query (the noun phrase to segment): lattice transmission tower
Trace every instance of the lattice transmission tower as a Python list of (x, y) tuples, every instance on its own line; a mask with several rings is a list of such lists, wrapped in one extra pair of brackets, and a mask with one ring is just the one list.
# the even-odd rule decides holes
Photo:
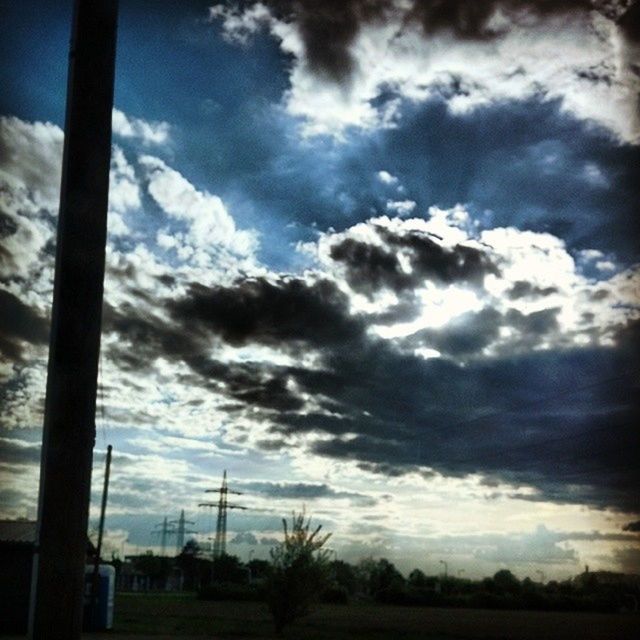
[[(167, 540), (169, 535), (176, 535), (176, 530), (174, 526), (168, 522), (168, 518), (165, 516), (163, 522), (156, 524), (154, 530), (152, 531), (152, 535), (161, 535), (161, 555), (163, 558), (166, 554)], [(160, 529), (156, 528), (160, 527)]]
[(217, 514), (216, 533), (213, 548), (213, 558), (215, 559), (226, 554), (227, 511), (229, 509), (247, 510), (247, 507), (235, 504), (228, 503), (228, 494), (242, 495), (242, 492), (232, 490), (228, 488), (227, 481), (227, 471), (224, 470), (221, 487), (217, 489), (209, 489), (204, 492), (209, 493), (220, 493), (219, 498), (217, 503), (213, 502), (203, 502), (198, 505), (212, 508), (217, 506)]
[(162, 523), (156, 524), (152, 534), (161, 536), (161, 556), (165, 556), (169, 536), (176, 536), (176, 555), (180, 555), (185, 545), (185, 536), (191, 534), (196, 534), (198, 531), (189, 530), (186, 526), (196, 524), (192, 521), (186, 520), (184, 510), (182, 510), (179, 519), (169, 521), (166, 516)]
[(176, 521), (170, 521), (169, 524), (178, 527), (175, 529), (176, 541), (176, 554), (178, 555), (182, 552), (185, 542), (185, 535), (198, 533), (197, 531), (187, 530), (186, 525), (191, 524), (192, 526), (195, 522), (186, 520), (184, 509), (181, 511), (180, 518)]

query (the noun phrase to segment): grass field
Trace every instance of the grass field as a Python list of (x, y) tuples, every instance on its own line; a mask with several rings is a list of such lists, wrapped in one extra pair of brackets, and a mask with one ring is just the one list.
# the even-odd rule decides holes
[[(569, 613), (448, 609), (401, 607), (367, 604), (354, 604), (349, 606), (321, 605), (312, 614), (285, 630), (285, 638), (292, 640), (344, 640), (348, 639), (375, 640), (443, 640), (448, 639), (471, 640), (623, 640), (640, 638), (640, 616), (636, 614)], [(193, 595), (167, 595), (117, 594), (113, 634), (208, 637), (218, 639), (265, 639), (274, 637), (271, 619), (265, 605), (259, 603), (198, 601)]]

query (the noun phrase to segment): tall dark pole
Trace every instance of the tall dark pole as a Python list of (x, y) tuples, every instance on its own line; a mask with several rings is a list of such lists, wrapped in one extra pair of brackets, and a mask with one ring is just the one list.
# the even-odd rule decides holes
[(78, 640), (81, 634), (92, 457), (95, 434), (95, 407), (103, 293), (113, 97), (117, 13), (117, 0), (75, 0), (70, 52), (60, 206), (59, 212), (51, 332), (45, 409), (36, 549), (34, 559), (29, 635), (32, 640)]

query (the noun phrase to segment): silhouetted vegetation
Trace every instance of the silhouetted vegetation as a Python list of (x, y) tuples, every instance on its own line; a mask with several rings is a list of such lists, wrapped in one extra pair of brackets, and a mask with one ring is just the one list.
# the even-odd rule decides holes
[(309, 612), (311, 605), (320, 600), (323, 594), (330, 585), (329, 551), (321, 549), (331, 534), (319, 535), (321, 524), (311, 533), (310, 528), (310, 519), (305, 522), (305, 515), (293, 515), (291, 532), (288, 531), (287, 522), (283, 518), (284, 534), (284, 541), (271, 550), (272, 567), (266, 582), (267, 603), (274, 619), (276, 633), (280, 636), (285, 626)]
[(363, 559), (356, 566), (341, 560), (328, 561), (330, 552), (322, 548), (329, 535), (319, 536), (320, 526), (313, 533), (303, 515), (294, 516), (291, 533), (285, 527), (285, 540), (273, 549), (271, 562), (255, 559), (245, 564), (235, 556), (223, 555), (214, 561), (204, 556), (195, 541), (189, 541), (180, 555), (173, 559), (155, 556), (151, 552), (132, 558), (132, 564), (137, 574), (144, 577), (145, 590), (166, 590), (168, 576), (180, 572), (183, 590), (197, 590), (200, 599), (267, 602), (279, 633), (289, 623), (308, 612), (314, 602), (346, 605), (353, 600), (403, 606), (452, 607), (462, 608), (616, 612), (621, 611), (637, 611), (640, 600), (640, 577), (606, 572), (585, 572), (571, 579), (544, 583), (526, 577), (520, 581), (510, 570), (502, 569), (492, 576), (477, 580), (448, 576), (429, 576), (419, 569), (412, 570), (406, 579), (388, 559)]
[(623, 610), (637, 610), (640, 597), (640, 580), (618, 574), (583, 574), (573, 579), (561, 582), (551, 581), (547, 584), (537, 583), (527, 577), (521, 581), (507, 569), (500, 570), (492, 577), (478, 581), (449, 577), (429, 577), (419, 570), (413, 570), (406, 581), (402, 577), (388, 561), (381, 560), (373, 565), (369, 564), (368, 595), (380, 603), (410, 606), (437, 606), (473, 608), (611, 612)]

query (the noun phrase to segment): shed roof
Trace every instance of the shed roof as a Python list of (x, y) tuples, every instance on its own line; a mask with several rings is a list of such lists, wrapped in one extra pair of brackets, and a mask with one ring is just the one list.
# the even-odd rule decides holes
[(36, 533), (36, 522), (27, 520), (0, 520), (0, 542), (13, 542), (29, 544), (35, 543)]

